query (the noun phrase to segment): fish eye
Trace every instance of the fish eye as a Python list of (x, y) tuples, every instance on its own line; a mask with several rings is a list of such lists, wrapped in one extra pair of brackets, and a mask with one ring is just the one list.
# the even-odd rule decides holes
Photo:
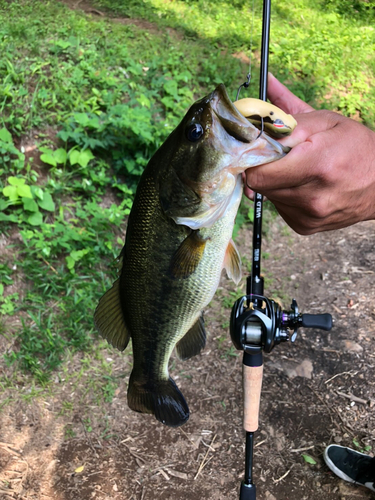
[(204, 130), (202, 126), (198, 123), (195, 123), (191, 125), (186, 129), (186, 136), (189, 141), (194, 142), (198, 141), (202, 136), (204, 134)]

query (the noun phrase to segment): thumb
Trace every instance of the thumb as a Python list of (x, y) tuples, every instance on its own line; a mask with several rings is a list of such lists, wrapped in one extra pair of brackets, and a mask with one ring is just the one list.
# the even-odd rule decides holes
[(296, 96), (283, 85), (272, 73), (268, 73), (268, 97), (271, 102), (286, 112), (292, 114), (306, 113), (314, 110), (314, 109)]

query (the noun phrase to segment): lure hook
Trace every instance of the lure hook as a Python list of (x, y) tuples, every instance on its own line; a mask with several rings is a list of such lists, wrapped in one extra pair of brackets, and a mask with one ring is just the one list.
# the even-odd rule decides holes
[(247, 79), (244, 83), (239, 86), (236, 97), (236, 101), (240, 100), (239, 99), (240, 92), (242, 87), (247, 88), (249, 87), (251, 79), (251, 73), (249, 72), (246, 77)]
[(262, 116), (260, 116), (261, 122), (261, 129), (259, 135), (258, 134), (257, 139), (263, 134), (264, 130), (264, 121)]

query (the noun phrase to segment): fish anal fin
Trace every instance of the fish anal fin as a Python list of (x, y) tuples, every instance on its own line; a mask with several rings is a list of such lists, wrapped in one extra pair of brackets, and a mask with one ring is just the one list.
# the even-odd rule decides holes
[(197, 321), (177, 344), (176, 349), (177, 356), (182, 360), (186, 360), (200, 353), (205, 346), (206, 342), (206, 331), (205, 331), (203, 315), (202, 314)]
[(228, 245), (225, 256), (224, 263), (224, 267), (229, 278), (233, 280), (237, 285), (240, 281), (242, 276), (241, 265), (241, 258), (239, 253), (233, 240), (231, 239)]
[(121, 351), (125, 349), (130, 339), (130, 335), (126, 327), (121, 306), (120, 300), (119, 279), (114, 282), (112, 287), (102, 296), (96, 309), (94, 315), (94, 322), (96, 327), (102, 336), (104, 338), (112, 345)]
[(128, 404), (131, 409), (138, 412), (152, 414), (163, 424), (172, 427), (177, 427), (184, 424), (189, 419), (189, 409), (184, 397), (173, 380), (170, 378), (166, 380), (137, 380), (132, 371), (129, 382), (128, 393)]
[(186, 278), (193, 274), (202, 259), (207, 240), (201, 237), (199, 231), (192, 231), (190, 235), (185, 238), (173, 256), (170, 265), (170, 273), (173, 278)]

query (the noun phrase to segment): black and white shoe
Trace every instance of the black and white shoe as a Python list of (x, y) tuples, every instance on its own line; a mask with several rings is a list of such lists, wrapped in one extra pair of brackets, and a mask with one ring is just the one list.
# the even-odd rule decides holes
[(367, 455), (348, 448), (336, 445), (329, 445), (324, 452), (324, 459), (327, 465), (337, 476), (346, 481), (369, 488), (370, 490), (375, 491), (375, 459)]

